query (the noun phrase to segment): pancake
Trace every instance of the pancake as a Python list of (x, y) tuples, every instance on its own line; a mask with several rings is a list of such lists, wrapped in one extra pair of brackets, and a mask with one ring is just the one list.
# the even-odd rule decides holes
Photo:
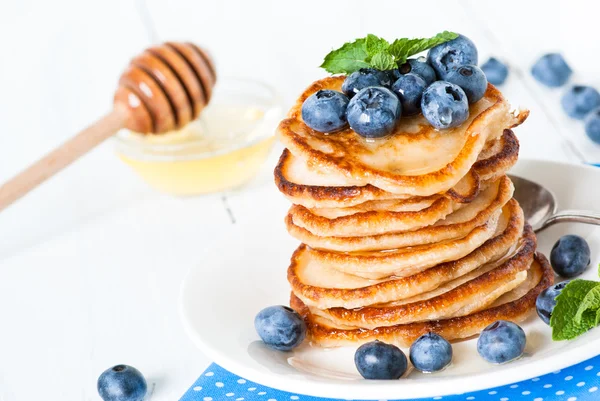
[(527, 277), (526, 271), (532, 263), (536, 242), (532, 231), (529, 227), (527, 236), (522, 240), (518, 250), (512, 255), (495, 262), (483, 265), (476, 269), (442, 285), (431, 291), (421, 293), (412, 297), (387, 303), (353, 309), (335, 308), (323, 310), (309, 306), (311, 314), (329, 319), (331, 327), (353, 327), (371, 329), (384, 326), (389, 326), (424, 321), (445, 319), (470, 314), (490, 306), (496, 299), (520, 285)]
[(457, 127), (441, 131), (434, 129), (421, 115), (403, 118), (398, 122), (393, 133), (384, 139), (368, 141), (358, 135), (350, 128), (328, 135), (314, 131), (304, 124), (301, 118), (301, 107), (305, 99), (317, 91), (323, 89), (340, 90), (345, 77), (335, 76), (317, 81), (304, 92), (278, 128), (279, 138), (292, 154), (311, 165), (316, 165), (327, 174), (321, 177), (324, 182), (316, 183), (311, 180), (311, 185), (334, 186), (361, 186), (370, 185), (398, 195), (425, 196), (445, 192), (458, 183), (467, 173), (477, 160), (487, 141), (499, 138), (505, 129), (520, 125), (526, 118), (529, 112), (511, 113), (509, 105), (498, 90), (490, 83), (483, 98), (470, 106), (470, 115), (467, 121)]
[(305, 318), (308, 327), (307, 338), (313, 344), (325, 347), (356, 346), (370, 341), (377, 340), (403, 347), (408, 347), (419, 337), (428, 332), (435, 332), (449, 341), (455, 341), (472, 337), (479, 334), (486, 326), (500, 319), (512, 321), (518, 323), (526, 319), (535, 308), (535, 302), (538, 294), (553, 283), (554, 275), (548, 260), (542, 255), (537, 253), (534, 261), (528, 271), (526, 280), (519, 286), (499, 299), (503, 303), (497, 303), (486, 309), (467, 315), (448, 319), (381, 327), (375, 329), (351, 328), (344, 329), (331, 327), (325, 319), (312, 315), (299, 298), (292, 294), (290, 301), (291, 307), (297, 311)]
[[(485, 264), (494, 262), (517, 250), (511, 250), (518, 243), (524, 228), (524, 216), (516, 201), (512, 199), (505, 207), (511, 211), (510, 218), (494, 237), (485, 242), (482, 246), (461, 259), (441, 264), (409, 277), (383, 280), (371, 280), (344, 273), (322, 264), (315, 263), (310, 257), (306, 245), (301, 245), (293, 255), (288, 272), (288, 280), (295, 295), (306, 305), (322, 309), (337, 307), (355, 308), (410, 298), (433, 290), (445, 283), (456, 279), (472, 271)], [(524, 233), (522, 243), (531, 237), (536, 239), (528, 228)]]
[[(318, 164), (309, 162), (310, 168), (303, 160), (293, 156), (287, 148), (283, 152), (275, 169), (275, 181), (279, 189), (292, 203), (311, 208), (351, 207), (368, 201), (396, 199), (405, 199), (410, 196), (390, 193), (371, 185), (361, 186), (346, 186), (339, 182), (324, 181), (329, 178), (328, 171), (320, 169)], [(484, 148), (484, 158), (479, 158), (469, 172), (469, 179), (462, 178), (453, 189), (448, 192), (448, 196), (457, 201), (462, 201), (471, 199), (479, 193), (479, 180), (482, 176), (487, 180), (493, 179), (505, 174), (508, 169), (514, 165), (517, 159), (519, 148), (518, 141), (512, 130), (506, 129), (500, 138)], [(466, 182), (468, 188), (463, 188)], [(464, 195), (459, 195), (466, 193), (466, 200)]]
[[(312, 233), (308, 230), (294, 224), (291, 214), (286, 217), (286, 225), (290, 235), (313, 248), (341, 252), (350, 252), (392, 249), (434, 243), (465, 236), (475, 228), (489, 220), (494, 212), (502, 208), (510, 199), (514, 190), (512, 183), (508, 177), (504, 176), (496, 182), (489, 185), (482, 195), (469, 204), (432, 225), (414, 231), (389, 233), (356, 237), (319, 236)], [(334, 217), (338, 213), (361, 212), (366, 205), (367, 210), (384, 210), (396, 207), (396, 203), (408, 202), (404, 200), (392, 200), (388, 201), (372, 201), (350, 208), (331, 209), (331, 212), (326, 209), (315, 209), (321, 216)]]

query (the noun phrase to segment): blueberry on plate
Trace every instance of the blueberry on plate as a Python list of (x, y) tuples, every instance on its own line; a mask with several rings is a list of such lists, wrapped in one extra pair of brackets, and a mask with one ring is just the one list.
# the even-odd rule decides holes
[(436, 73), (439, 79), (445, 80), (448, 73), (462, 65), (478, 65), (478, 52), (474, 43), (470, 39), (460, 34), (456, 39), (438, 45), (429, 50), (427, 57), (428, 62)]
[(408, 73), (401, 76), (392, 86), (392, 91), (396, 94), (400, 101), (402, 106), (402, 115), (411, 115), (418, 114), (420, 111), (422, 94), (427, 86), (426, 81), (419, 75), (411, 73)]
[(585, 131), (587, 135), (591, 140), (597, 144), (600, 144), (600, 108), (599, 108), (589, 113), (584, 122), (585, 124)]
[(401, 104), (397, 96), (387, 88), (381, 87), (369, 87), (363, 89), (350, 100), (347, 110), (347, 118), (351, 128), (360, 135), (366, 138), (380, 138), (389, 134), (393, 129), (402, 112)]
[(491, 56), (486, 62), (482, 64), (480, 68), (484, 73), (488, 81), (494, 85), (502, 85), (505, 81), (508, 75), (508, 69), (506, 65), (497, 59)]
[(397, 347), (393, 345), (384, 343), (376, 340), (362, 345), (357, 350), (354, 357), (355, 364), (359, 372), (365, 379), (378, 380), (393, 380), (398, 379), (406, 372), (408, 363), (405, 354)]
[(477, 349), (480, 356), (490, 363), (499, 364), (509, 362), (519, 357), (523, 354), (526, 343), (526, 335), (522, 328), (513, 322), (498, 320), (485, 328), (481, 333), (477, 343)]
[(282, 351), (289, 351), (301, 344), (306, 336), (306, 325), (303, 319), (297, 312), (286, 306), (270, 306), (260, 311), (255, 318), (254, 324), (257, 332), (265, 344), (271, 348)]
[(567, 114), (569, 116), (576, 119), (584, 119), (585, 116), (594, 109), (600, 107), (600, 94), (594, 87), (580, 85), (576, 85), (569, 88), (563, 95), (561, 99), (561, 104), (564, 110)]
[(141, 372), (131, 366), (125, 365), (117, 365), (103, 372), (98, 379), (97, 386), (98, 393), (104, 401), (141, 401), (145, 397), (147, 390), (147, 384), (145, 379)]
[(558, 87), (564, 85), (572, 74), (572, 70), (563, 58), (561, 54), (557, 53), (550, 53), (544, 55), (536, 61), (531, 70), (532, 76), (539, 82), (549, 87)]
[(440, 371), (450, 364), (453, 353), (451, 344), (442, 337), (434, 333), (430, 332), (418, 338), (410, 347), (410, 361), (417, 370), (428, 373)]
[(582, 274), (591, 263), (591, 254), (589, 246), (585, 239), (576, 235), (564, 235), (556, 242), (551, 251), (550, 260), (552, 267), (557, 275), (567, 278), (571, 278)]
[(424, 90), (421, 102), (421, 108), (423, 115), (433, 127), (440, 129), (445, 129), (458, 126), (468, 119), (469, 115), (469, 107), (467, 97), (465, 93), (459, 86), (445, 81), (436, 81)]
[[(399, 75), (402, 75), (410, 73), (418, 75), (425, 80), (426, 84), (429, 85), (437, 80), (436, 74), (432, 67), (427, 63), (427, 59), (424, 57), (420, 57), (416, 59), (408, 59), (407, 62), (399, 66), (398, 71)], [(396, 79), (400, 78), (398, 76)]]
[(483, 97), (487, 88), (487, 80), (483, 71), (478, 67), (474, 65), (463, 65), (454, 70), (449, 72), (446, 77), (446, 80), (457, 85), (463, 89), (467, 97), (469, 103), (475, 103)]
[(384, 71), (377, 70), (372, 68), (364, 68), (349, 75), (345, 80), (342, 86), (342, 90), (347, 96), (351, 98), (364, 88), (374, 86), (384, 86), (388, 87), (391, 85), (392, 81), (388, 73)]
[(556, 305), (556, 298), (561, 292), (568, 283), (570, 281), (565, 281), (553, 285), (547, 288), (541, 292), (538, 296), (536, 300), (536, 310), (539, 317), (547, 324), (549, 324), (553, 309)]
[(343, 128), (347, 125), (346, 112), (349, 100), (345, 95), (339, 92), (331, 90), (319, 90), (305, 100), (302, 106), (302, 118), (306, 125), (317, 131), (325, 133), (329, 133), (337, 131)]

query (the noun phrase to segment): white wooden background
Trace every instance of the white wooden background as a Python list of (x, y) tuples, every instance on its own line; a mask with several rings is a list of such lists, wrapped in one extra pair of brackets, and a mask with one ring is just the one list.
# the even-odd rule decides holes
[[(558, 105), (560, 91), (541, 88), (527, 73), (532, 62), (545, 51), (561, 50), (576, 71), (573, 82), (599, 84), (600, 47), (597, 40), (597, 1), (501, 1), (451, 0), (420, 2), (394, 1), (280, 1), (107, 0), (100, 2), (77, 0), (5, 0), (0, 5), (0, 181), (6, 179), (109, 109), (116, 81), (129, 58), (153, 42), (165, 40), (193, 40), (209, 48), (217, 61), (220, 75), (255, 77), (277, 87), (289, 105), (301, 89), (324, 74), (317, 67), (326, 52), (350, 39), (371, 32), (388, 38), (428, 35), (447, 29), (464, 33), (477, 43), (482, 61), (490, 54), (509, 60), (512, 74), (503, 89), (511, 102), (531, 108), (531, 117), (518, 132), (522, 145), (521, 157), (580, 162), (600, 162), (600, 147), (585, 139), (581, 125), (564, 117)], [(240, 192), (179, 200), (152, 192), (115, 158), (111, 143), (106, 143), (0, 215), (0, 400), (58, 399), (63, 400), (97, 400), (95, 381), (103, 369), (120, 362), (137, 366), (155, 386), (154, 400), (176, 400), (210, 362), (186, 338), (177, 316), (177, 296), (181, 280), (189, 268), (199, 265), (210, 267), (219, 257), (210, 253), (211, 243), (226, 241), (235, 229), (260, 236), (260, 224), (280, 224), (287, 206), (270, 181), (275, 153), (258, 179)]]

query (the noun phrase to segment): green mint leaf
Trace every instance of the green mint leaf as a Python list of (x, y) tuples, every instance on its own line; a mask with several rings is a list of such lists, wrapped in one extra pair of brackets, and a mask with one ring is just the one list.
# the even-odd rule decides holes
[(569, 282), (557, 297), (557, 303), (552, 313), (550, 321), (550, 325), (552, 329), (552, 337), (553, 341), (569, 340), (578, 336), (595, 327), (596, 317), (596, 313), (588, 310), (582, 313), (579, 323), (575, 319), (579, 307), (589, 292), (600, 283), (592, 281), (578, 279)]
[(574, 318), (575, 322), (579, 324), (581, 323), (583, 315), (586, 311), (598, 311), (600, 308), (600, 286), (597, 285), (589, 291), (585, 296), (581, 302)]
[(595, 326), (598, 326), (600, 323), (600, 310), (599, 308), (596, 312)]
[(445, 31), (438, 34), (431, 38), (398, 39), (393, 42), (390, 47), (390, 52), (395, 58), (397, 63), (400, 64), (404, 63), (410, 57), (414, 55), (438, 45), (454, 39), (458, 37), (458, 34), (451, 32)]
[(430, 38), (419, 38), (411, 39), (405, 38), (396, 40), (391, 44), (384, 39), (372, 34), (370, 34), (363, 38), (358, 39), (353, 42), (349, 42), (327, 54), (321, 66), (323, 68), (332, 74), (344, 73), (349, 74), (363, 68), (389, 69), (397, 67), (400, 64), (405, 62), (407, 58), (440, 44), (456, 38), (458, 34), (451, 32), (445, 31)]
[(332, 74), (343, 73), (349, 74), (353, 72), (357, 71), (361, 68), (367, 68), (371, 65), (367, 62), (368, 54), (366, 48), (366, 38), (358, 39), (353, 42), (346, 43), (340, 48), (332, 51), (325, 57), (324, 61), (320, 67)]
[(370, 62), (372, 67), (382, 71), (392, 69), (396, 66), (393, 56), (387, 52), (381, 52), (377, 53), (372, 57)]

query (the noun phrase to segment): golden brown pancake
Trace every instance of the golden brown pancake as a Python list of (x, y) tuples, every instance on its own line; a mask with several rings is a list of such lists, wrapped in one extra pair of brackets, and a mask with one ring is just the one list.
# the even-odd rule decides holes
[(529, 269), (526, 281), (512, 291), (499, 298), (503, 303), (495, 304), (488, 308), (469, 315), (447, 319), (383, 327), (372, 329), (352, 328), (342, 329), (329, 326), (326, 320), (313, 315), (300, 299), (291, 294), (290, 305), (305, 318), (308, 328), (307, 338), (311, 343), (324, 347), (355, 346), (371, 341), (377, 340), (403, 347), (408, 347), (420, 336), (428, 332), (435, 332), (450, 341), (465, 339), (479, 334), (486, 326), (500, 319), (518, 322), (525, 320), (535, 308), (535, 301), (540, 292), (553, 283), (554, 275), (549, 263), (543, 255), (536, 253), (534, 261)]

